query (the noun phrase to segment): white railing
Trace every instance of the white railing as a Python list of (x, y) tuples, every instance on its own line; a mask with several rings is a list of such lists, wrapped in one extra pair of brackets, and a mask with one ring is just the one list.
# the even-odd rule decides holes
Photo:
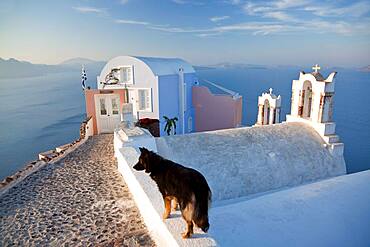
[(213, 86), (228, 94), (229, 94), (235, 99), (236, 99), (240, 97), (239, 93), (233, 91), (225, 88), (217, 84), (205, 79), (200, 79), (200, 80)]

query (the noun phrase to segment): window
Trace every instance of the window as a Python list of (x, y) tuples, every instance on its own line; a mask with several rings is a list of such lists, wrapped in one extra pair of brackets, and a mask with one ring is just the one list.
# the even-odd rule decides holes
[(112, 101), (111, 100), (112, 106), (112, 115), (118, 115), (119, 113), (119, 109), (117, 101), (117, 98), (113, 98), (111, 99)]
[(125, 66), (120, 68), (120, 83), (133, 84), (133, 75), (132, 77), (133, 71), (132, 66)]
[(152, 111), (151, 102), (151, 90), (149, 89), (139, 89), (138, 92), (138, 105), (139, 111)]
[(103, 115), (107, 115), (107, 111), (105, 103), (105, 99), (101, 98), (100, 101), (100, 114)]
[(189, 117), (188, 120), (188, 131), (189, 133), (192, 132), (193, 128), (192, 129), (193, 125), (193, 121), (192, 117)]

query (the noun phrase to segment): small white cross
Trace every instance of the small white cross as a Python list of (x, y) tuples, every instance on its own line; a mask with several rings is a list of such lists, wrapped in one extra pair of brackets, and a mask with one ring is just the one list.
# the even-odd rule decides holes
[(272, 94), (272, 90), (274, 89), (270, 88), (269, 89), (269, 94)]
[(321, 67), (317, 64), (313, 67), (311, 68), (316, 72), (318, 72), (319, 69), (320, 71)]

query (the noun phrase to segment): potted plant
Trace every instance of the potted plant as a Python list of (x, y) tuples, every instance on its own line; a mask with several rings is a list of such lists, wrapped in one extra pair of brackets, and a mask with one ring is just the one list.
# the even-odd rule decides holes
[(176, 121), (178, 121), (178, 118), (176, 117), (172, 118), (166, 117), (168, 116), (163, 116), (164, 120), (165, 120), (166, 124), (164, 128), (164, 130), (167, 134), (169, 136), (173, 130), (173, 134), (176, 135)]

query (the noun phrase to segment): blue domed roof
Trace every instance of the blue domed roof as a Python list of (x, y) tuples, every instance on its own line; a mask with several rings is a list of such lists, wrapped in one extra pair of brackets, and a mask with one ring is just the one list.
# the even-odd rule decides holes
[(184, 69), (184, 73), (195, 73), (195, 71), (193, 67), (188, 63), (184, 60), (177, 58), (164, 58), (152, 57), (148, 57), (132, 56), (142, 61), (149, 66), (153, 73), (158, 76), (163, 75), (164, 75), (178, 74), (180, 68)]

